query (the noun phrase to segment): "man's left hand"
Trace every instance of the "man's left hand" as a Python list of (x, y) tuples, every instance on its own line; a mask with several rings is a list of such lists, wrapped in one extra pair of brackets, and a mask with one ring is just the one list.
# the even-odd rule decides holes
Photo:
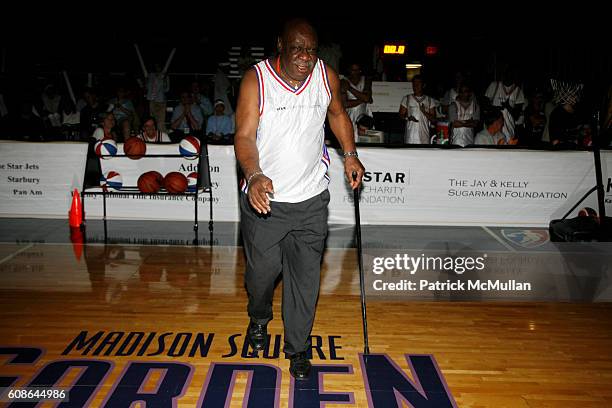
[[(364, 167), (358, 158), (353, 156), (345, 157), (344, 166), (346, 175), (350, 185), (353, 190), (359, 187), (362, 181), (363, 176), (365, 171)], [(357, 175), (356, 180), (353, 180), (353, 175), (354, 171)]]

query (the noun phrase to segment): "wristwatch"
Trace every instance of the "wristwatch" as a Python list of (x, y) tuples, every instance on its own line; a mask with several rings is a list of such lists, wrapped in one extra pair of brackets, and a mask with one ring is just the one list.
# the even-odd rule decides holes
[(349, 152), (344, 152), (343, 155), (344, 158), (351, 157), (351, 156), (354, 157), (358, 158), (358, 154), (357, 151), (347, 151)]

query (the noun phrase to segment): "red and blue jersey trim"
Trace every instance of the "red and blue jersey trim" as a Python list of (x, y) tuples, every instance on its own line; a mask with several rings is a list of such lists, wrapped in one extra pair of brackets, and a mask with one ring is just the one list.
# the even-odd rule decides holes
[(240, 190), (246, 194), (247, 192), (248, 194), (248, 185), (245, 179), (246, 178), (242, 178), (240, 182)]
[(324, 163), (327, 169), (329, 169), (330, 163), (331, 163), (329, 154), (327, 148), (325, 144), (323, 144), (321, 162), (323, 162)]
[(331, 161), (330, 158), (329, 153), (327, 149), (327, 147), (323, 142), (322, 153), (321, 161), (326, 167), (326, 172), (324, 176), (328, 181), (329, 183), (330, 179), (330, 178), (328, 174)]
[(312, 77), (312, 72), (304, 82), (298, 89), (294, 89), (274, 71), (274, 70), (267, 59), (265, 62), (267, 68), (270, 73), (284, 89), (296, 95), (300, 95), (307, 87), (310, 82)]
[(330, 98), (331, 98), (331, 85), (330, 85), (326, 67), (323, 61), (319, 59), (323, 79), (323, 83), (327, 93)]
[(264, 78), (260, 68), (257, 64), (255, 65), (254, 65), (258, 83), (259, 108), (260, 116), (262, 116), (265, 104), (265, 97)]

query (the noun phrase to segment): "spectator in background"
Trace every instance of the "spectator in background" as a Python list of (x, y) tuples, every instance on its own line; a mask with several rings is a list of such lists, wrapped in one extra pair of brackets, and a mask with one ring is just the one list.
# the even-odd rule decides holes
[(463, 72), (458, 71), (455, 75), (455, 85), (445, 92), (440, 102), (441, 106), (442, 113), (445, 118), (448, 114), (449, 107), (455, 100), (459, 93), (461, 87), (465, 79)]
[(450, 104), (448, 110), (448, 114), (450, 125), (451, 143), (462, 146), (473, 144), (475, 131), (473, 130), (478, 126), (480, 119), (480, 108), (473, 94), (472, 88), (469, 84), (462, 82), (458, 89), (459, 92), (455, 98)]
[(114, 115), (121, 134), (124, 140), (126, 140), (130, 137), (134, 119), (136, 115), (134, 106), (131, 100), (127, 98), (127, 93), (125, 87), (119, 86), (116, 91), (116, 97), (111, 99), (109, 102), (110, 107)]
[(202, 128), (203, 120), (203, 116), (201, 112), (200, 107), (194, 104), (192, 94), (189, 92), (185, 91), (180, 94), (180, 104), (174, 109), (171, 121), (171, 128), (176, 131), (182, 131), (186, 137), (186, 135), (192, 132), (199, 132)]
[(168, 134), (158, 129), (156, 121), (153, 116), (149, 116), (144, 118), (143, 122), (142, 131), (136, 136), (147, 143), (170, 143), (171, 140)]
[(93, 132), (92, 138), (98, 141), (104, 139), (112, 139), (118, 141), (117, 133), (115, 128), (116, 122), (113, 112), (106, 112), (101, 115), (101, 119), (98, 128)]
[(484, 129), (475, 136), (474, 141), (474, 145), (492, 145), (505, 144), (505, 136), (501, 131), (504, 125), (504, 117), (502, 111), (496, 107), (489, 107), (484, 112)]
[(528, 105), (525, 113), (526, 119), (524, 136), (519, 138), (521, 146), (522, 145), (531, 147), (541, 145), (544, 131), (546, 124), (545, 106), (544, 93), (536, 90), (530, 99), (530, 103)]
[(556, 146), (566, 148), (572, 148), (577, 147), (582, 143), (581, 130), (584, 123), (577, 110), (577, 105), (579, 101), (582, 88), (582, 84), (563, 83), (556, 81), (555, 97), (556, 107), (552, 112), (550, 116), (549, 130), (551, 143)]
[(61, 106), (60, 110), (62, 118), (62, 132), (67, 140), (79, 140), (80, 132), (80, 112), (77, 111), (76, 106), (73, 101), (68, 98), (62, 98)]
[(146, 98), (149, 102), (149, 109), (151, 116), (155, 117), (161, 131), (165, 131), (166, 109), (166, 104), (167, 100), (166, 93), (170, 90), (169, 77), (163, 72), (160, 64), (155, 64), (155, 72), (148, 73), (147, 82), (147, 91)]
[(206, 133), (211, 139), (216, 141), (223, 140), (229, 141), (230, 135), (235, 134), (233, 117), (224, 114), (225, 104), (221, 99), (215, 101), (214, 110), (214, 115), (209, 118), (206, 129)]
[(374, 121), (373, 117), (365, 114), (362, 114), (357, 120), (356, 127), (358, 135), (359, 136), (366, 136), (366, 132), (373, 129), (374, 127)]
[(97, 92), (91, 88), (86, 88), (84, 92), (84, 97), (86, 104), (80, 111), (80, 140), (86, 140), (90, 137), (97, 126), (101, 115), (107, 111), (107, 105), (99, 102)]
[(488, 99), (491, 105), (502, 108), (502, 113), (504, 116), (504, 127), (501, 132), (505, 135), (507, 143), (515, 137), (519, 131), (517, 127), (523, 125), (524, 121), (522, 116), (523, 112), (523, 107), (526, 101), (522, 88), (517, 82), (516, 74), (507, 66), (502, 75), (502, 81), (493, 81), (486, 90), (485, 95)]
[(26, 96), (21, 103), (19, 116), (16, 121), (14, 128), (11, 133), (16, 137), (26, 140), (42, 140), (42, 135), (44, 128), (43, 122), (33, 102), (34, 97), (30, 96)]
[(50, 84), (45, 87), (41, 97), (42, 104), (40, 113), (46, 127), (52, 131), (57, 130), (58, 134), (61, 127), (61, 120), (60, 105), (62, 98), (59, 94), (57, 94), (55, 86)]
[(228, 115), (232, 115), (234, 111), (231, 105), (229, 95), (233, 94), (231, 82), (228, 80), (227, 73), (229, 72), (230, 64), (229, 62), (218, 63), (218, 67), (214, 79), (214, 99), (216, 100), (220, 99), (224, 102), (225, 108), (225, 113)]
[(194, 103), (199, 107), (203, 116), (204, 120), (205, 120), (214, 113), (214, 109), (212, 104), (208, 96), (207, 89), (202, 90), (198, 81), (193, 81), (191, 85), (191, 91)]
[(424, 94), (425, 84), (420, 75), (415, 75), (412, 80), (413, 94), (408, 94), (402, 99), (399, 111), (400, 118), (406, 119), (405, 139), (405, 143), (410, 144), (430, 144), (430, 127), (432, 122), (436, 117), (435, 111), (439, 103), (433, 98)]
[(371, 116), (373, 116), (367, 105), (373, 102), (372, 97), (372, 81), (363, 74), (360, 64), (353, 63), (349, 67), (349, 76), (341, 80), (341, 88), (343, 103), (353, 126), (355, 140), (358, 140), (357, 123), (358, 118), (365, 114)]

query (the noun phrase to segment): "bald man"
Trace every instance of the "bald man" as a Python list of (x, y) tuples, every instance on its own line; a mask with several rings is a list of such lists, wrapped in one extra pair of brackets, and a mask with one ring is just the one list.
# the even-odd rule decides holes
[(324, 122), (326, 117), (344, 152), (344, 171), (353, 190), (360, 185), (364, 170), (356, 151), (351, 123), (342, 104), (338, 74), (317, 58), (318, 36), (310, 24), (302, 20), (294, 20), (286, 24), (277, 42), (278, 55), (257, 64), (245, 74), (241, 86), (236, 115), (235, 153), (244, 175), (241, 185), (241, 228), (247, 263), (245, 275), (250, 322), (247, 331), (247, 338), (254, 350), (264, 350), (267, 344), (267, 324), (272, 318), (272, 303), (275, 281), (281, 272), (283, 279), (282, 315), (284, 324), (284, 351), (290, 359), (290, 372), (295, 379), (308, 379), (311, 365), (307, 357), (319, 290), (321, 261), (327, 234), (329, 167), (330, 159), (324, 141)]

